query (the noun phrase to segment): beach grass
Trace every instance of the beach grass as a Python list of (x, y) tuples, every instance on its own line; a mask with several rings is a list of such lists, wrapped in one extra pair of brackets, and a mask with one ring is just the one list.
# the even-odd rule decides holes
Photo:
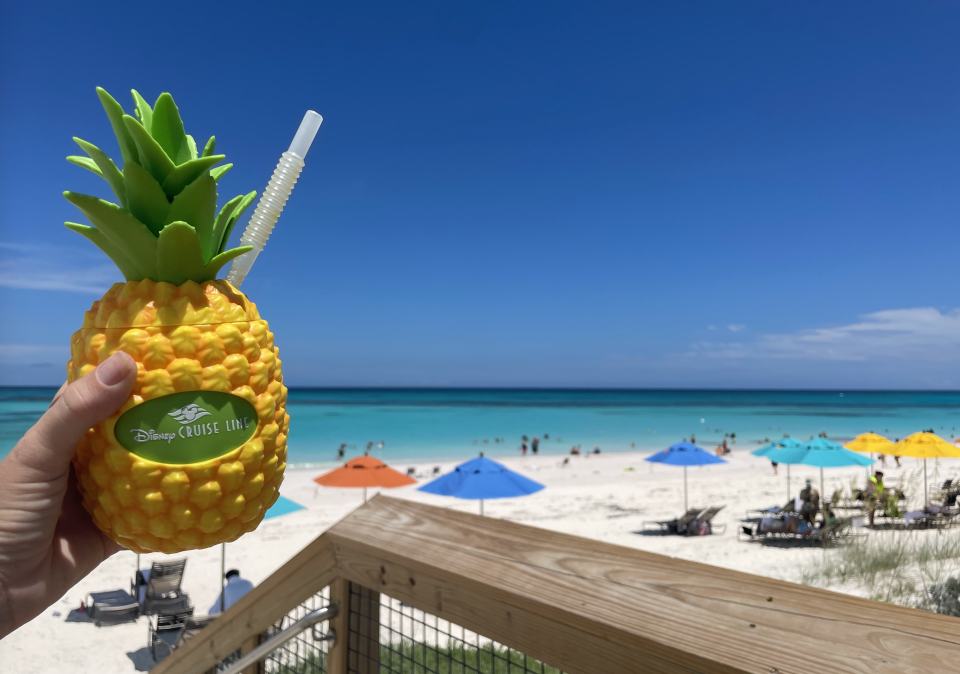
[(949, 592), (953, 585), (949, 583), (951, 576), (960, 575), (960, 530), (946, 530), (919, 536), (913, 532), (878, 532), (870, 536), (854, 540), (808, 561), (799, 568), (799, 582), (817, 587), (858, 587), (864, 595), (872, 599), (912, 607), (936, 611), (943, 602), (937, 600), (937, 593)]

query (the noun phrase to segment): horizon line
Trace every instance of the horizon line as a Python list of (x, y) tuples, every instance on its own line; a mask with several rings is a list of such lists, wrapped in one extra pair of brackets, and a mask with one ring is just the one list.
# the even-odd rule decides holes
[[(697, 392), (704, 391), (727, 392), (772, 392), (779, 393), (802, 392), (859, 393), (960, 393), (960, 389), (892, 389), (870, 388), (819, 388), (805, 387), (801, 388), (717, 387), (613, 387), (591, 386), (433, 386), (394, 385), (388, 386), (366, 385), (298, 385), (287, 386), (288, 390), (318, 390), (341, 391), (345, 390), (368, 391), (538, 391), (591, 392)], [(59, 385), (0, 385), (0, 390), (11, 389), (59, 389)]]

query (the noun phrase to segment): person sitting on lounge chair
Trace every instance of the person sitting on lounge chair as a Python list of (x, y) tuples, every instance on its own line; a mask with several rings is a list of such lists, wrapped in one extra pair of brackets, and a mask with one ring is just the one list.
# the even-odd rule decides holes
[[(254, 587), (252, 583), (240, 576), (240, 572), (236, 569), (231, 569), (225, 573), (226, 583), (222, 592), (208, 612), (210, 616), (227, 610)], [(223, 599), (223, 606), (221, 610), (221, 599)]]
[(812, 482), (808, 479), (805, 483), (805, 488), (801, 491), (799, 496), (802, 503), (800, 510), (802, 517), (808, 524), (812, 526), (820, 509), (820, 496), (818, 491), (812, 486)]
[(837, 520), (837, 518), (835, 514), (830, 507), (825, 507), (822, 515), (822, 519), (821, 528), (827, 526), (835, 524)]

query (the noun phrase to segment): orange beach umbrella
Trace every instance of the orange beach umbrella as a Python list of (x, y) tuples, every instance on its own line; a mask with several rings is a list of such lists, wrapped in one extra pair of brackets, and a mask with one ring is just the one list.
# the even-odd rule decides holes
[(368, 456), (364, 456), (350, 460), (343, 466), (317, 477), (313, 481), (322, 486), (345, 488), (364, 488), (364, 503), (366, 500), (366, 491), (367, 487), (395, 488), (415, 484), (415, 480), (389, 467), (381, 460)]

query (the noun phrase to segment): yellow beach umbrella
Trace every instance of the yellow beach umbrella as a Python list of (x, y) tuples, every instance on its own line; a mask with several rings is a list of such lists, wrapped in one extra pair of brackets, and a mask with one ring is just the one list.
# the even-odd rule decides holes
[(927, 432), (919, 432), (909, 436), (894, 445), (887, 453), (893, 455), (920, 458), (924, 460), (924, 486), (925, 506), (927, 502), (927, 485), (926, 458), (960, 458), (960, 449), (935, 434)]
[[(862, 453), (869, 453), (872, 459), (874, 454), (890, 454), (895, 445), (885, 437), (875, 433), (871, 432), (861, 434), (851, 441), (844, 445), (845, 448)], [(871, 468), (867, 467), (867, 475), (869, 478)]]
[(858, 436), (853, 440), (844, 445), (845, 448), (855, 451), (868, 453), (887, 454), (891, 454), (891, 451), (896, 445), (883, 436), (870, 432), (872, 433), (864, 433)]

